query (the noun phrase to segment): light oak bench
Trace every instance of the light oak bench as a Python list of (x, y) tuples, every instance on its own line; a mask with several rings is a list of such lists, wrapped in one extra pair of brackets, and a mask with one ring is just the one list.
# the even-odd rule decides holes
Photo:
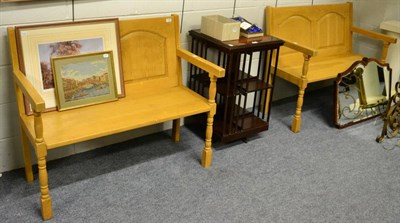
[[(35, 150), (38, 163), (39, 174), (41, 211), (44, 220), (52, 218), (52, 203), (49, 191), (46, 163), (47, 151), (68, 145), (168, 121), (173, 120), (172, 138), (176, 143), (180, 139), (180, 118), (201, 113), (208, 113), (205, 144), (203, 149), (201, 163), (203, 167), (210, 167), (212, 158), (211, 139), (212, 135), (213, 117), (216, 112), (216, 106), (215, 99), (217, 78), (224, 76), (225, 70), (185, 50), (180, 47), (179, 20), (177, 15), (173, 16), (147, 19), (125, 20), (119, 20), (120, 41), (125, 88), (125, 97), (116, 101), (63, 111), (56, 111), (44, 112), (45, 108), (44, 100), (20, 70), (16, 40), (15, 28), (10, 27), (8, 31), (14, 77), (21, 128), (21, 136), (27, 181), (33, 181), (33, 176), (30, 157), (30, 143)], [(181, 58), (199, 67), (209, 73), (210, 81), (208, 99), (202, 97), (182, 84), (182, 77)], [(26, 115), (23, 96), (30, 101), (34, 115)]]
[(281, 49), (279, 58), (279, 62), (277, 76), (285, 80), (298, 86), (299, 90), (296, 109), (291, 128), (293, 132), (299, 132), (301, 125), (301, 114), (304, 94), (308, 84), (315, 82), (336, 78), (338, 74), (346, 70), (356, 61), (361, 60), (364, 56), (352, 52), (353, 45), (352, 40), (352, 34), (357, 33), (383, 42), (383, 47), (380, 61), (385, 62), (389, 45), (396, 42), (395, 38), (378, 33), (355, 27), (352, 24), (352, 3), (343, 3), (341, 4), (336, 4), (305, 6), (283, 7), (266, 7), (265, 11), (266, 15), (266, 34), (274, 36), (284, 40), (286, 44)]

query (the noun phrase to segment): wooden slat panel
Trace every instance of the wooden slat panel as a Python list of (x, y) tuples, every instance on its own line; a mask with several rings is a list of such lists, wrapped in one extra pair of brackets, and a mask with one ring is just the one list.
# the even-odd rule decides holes
[[(282, 7), (274, 8), (270, 7), (267, 11), (268, 15), (267, 21), (270, 20), (273, 22), (268, 22), (268, 33), (274, 36), (280, 37), (310, 47), (317, 49), (320, 56), (326, 56), (352, 52), (351, 51), (351, 33), (349, 32), (351, 24), (351, 4), (332, 4), (328, 5), (303, 6), (289, 7)], [(281, 55), (292, 52), (286, 48), (282, 48)]]
[[(178, 25), (173, 16), (147, 19), (138, 19), (120, 20), (119, 24), (121, 41), (122, 57), (124, 79), (126, 83), (133, 82), (134, 84), (129, 87), (135, 87), (140, 85), (142, 89), (178, 86), (180, 75), (180, 71), (177, 67), (178, 61), (176, 54), (176, 40), (175, 29)], [(144, 85), (149, 87), (143, 87)]]
[[(125, 76), (128, 80), (139, 81), (145, 79), (166, 75), (167, 70), (166, 61), (166, 38), (147, 31), (135, 31), (128, 34), (121, 38), (121, 44), (124, 49), (122, 57), (123, 57), (123, 67)], [(146, 60), (146, 63), (138, 63), (136, 62), (141, 60)]]

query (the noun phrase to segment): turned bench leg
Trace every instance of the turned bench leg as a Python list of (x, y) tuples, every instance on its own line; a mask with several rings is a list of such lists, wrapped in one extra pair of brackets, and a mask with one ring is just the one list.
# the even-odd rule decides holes
[(178, 143), (180, 140), (180, 119), (175, 119), (174, 121), (173, 119), (172, 134), (172, 138), (175, 143)]
[(295, 115), (292, 122), (292, 126), (291, 130), (295, 133), (296, 133), (300, 132), (301, 126), (301, 115), (304, 98), (305, 88), (300, 88), (297, 101), (296, 110)]
[(21, 127), (20, 133), (22, 148), (24, 162), (25, 174), (26, 180), (31, 183), (34, 180), (32, 168), (31, 157), (29, 142), (26, 134), (24, 130)]
[(307, 78), (308, 68), (309, 61), (311, 56), (306, 54), (303, 54), (304, 60), (301, 79), (299, 86), (299, 91), (295, 115), (292, 122), (292, 128), (291, 130), (295, 133), (296, 133), (300, 132), (301, 124), (301, 115), (304, 97), (305, 90), (307, 87), (308, 82)]
[(41, 212), (43, 220), (47, 220), (52, 218), (52, 201), (49, 193), (48, 180), (48, 176), (46, 166), (46, 161), (45, 156), (39, 157), (39, 154), (38, 156), (38, 160), (39, 178), (40, 190), (41, 194), (40, 198), (41, 206)]
[(41, 113), (35, 112), (34, 110), (35, 132), (36, 136), (35, 143), (36, 154), (38, 162), (39, 180), (41, 196), (40, 195), (41, 208), (41, 212), (43, 220), (47, 220), (52, 218), (52, 203), (51, 198), (49, 193), (48, 180), (48, 175), (46, 165), (47, 147), (44, 141), (43, 136), (43, 125), (41, 117)]
[(206, 131), (205, 146), (202, 153), (202, 162), (201, 162), (203, 167), (206, 168), (210, 167), (212, 162), (212, 143), (213, 125), (213, 114), (210, 112), (208, 112), (207, 123)]

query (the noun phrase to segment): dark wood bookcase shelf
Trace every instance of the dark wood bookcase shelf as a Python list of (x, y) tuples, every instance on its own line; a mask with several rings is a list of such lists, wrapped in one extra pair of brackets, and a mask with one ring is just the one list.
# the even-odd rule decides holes
[[(192, 39), (191, 51), (201, 57), (217, 64), (225, 68), (226, 72), (225, 77), (217, 80), (217, 112), (214, 123), (214, 132), (221, 140), (224, 143), (246, 138), (262, 131), (268, 130), (270, 113), (270, 104), (272, 96), (276, 70), (279, 54), (280, 47), (285, 42), (271, 36), (265, 36), (253, 38), (245, 38), (241, 37), (239, 40), (227, 41), (220, 41), (211, 37), (201, 33), (200, 30), (192, 30), (188, 32)], [(207, 73), (198, 68), (193, 65), (190, 65), (189, 87), (204, 96), (207, 96), (209, 80)]]

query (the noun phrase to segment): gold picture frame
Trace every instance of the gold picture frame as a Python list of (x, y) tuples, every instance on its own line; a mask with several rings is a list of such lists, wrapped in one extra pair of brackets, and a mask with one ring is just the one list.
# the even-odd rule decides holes
[(8, 3), (6, 2), (21, 2), (32, 1), (30, 0), (0, 0), (0, 4), (2, 2)]
[(106, 51), (102, 52), (56, 57), (52, 57), (51, 60), (55, 83), (55, 91), (57, 100), (57, 107), (59, 111), (96, 104), (117, 100), (118, 96), (116, 86), (115, 75), (113, 63), (113, 55), (112, 51)]
[[(46, 24), (15, 27), (19, 54), (20, 68), (25, 74), (27, 78), (39, 92), (45, 101), (46, 111), (56, 110), (56, 100), (54, 87), (54, 83), (51, 66), (51, 56), (61, 56), (99, 52), (110, 50), (113, 52), (113, 56), (118, 96), (125, 97), (124, 82), (122, 72), (119, 38), (119, 25), (117, 17), (112, 19), (106, 19), (71, 22)], [(25, 109), (27, 114), (33, 114), (29, 104), (25, 99)]]

